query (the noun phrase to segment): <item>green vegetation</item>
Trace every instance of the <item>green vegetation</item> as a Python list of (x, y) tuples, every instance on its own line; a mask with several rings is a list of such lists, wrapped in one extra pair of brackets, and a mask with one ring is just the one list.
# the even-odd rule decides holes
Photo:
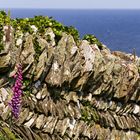
[[(78, 40), (80, 40), (78, 31), (73, 27), (71, 26), (69, 27), (62, 24), (58, 22), (51, 17), (43, 16), (36, 16), (33, 18), (26, 18), (22, 19), (22, 18), (11, 19), (10, 17), (10, 13), (9, 11), (7, 15), (4, 11), (0, 11), (0, 53), (4, 48), (4, 43), (3, 39), (4, 33), (3, 28), (6, 24), (7, 26), (11, 25), (14, 28), (15, 38), (16, 41), (19, 37), (21, 40), (23, 36), (23, 42), (21, 43), (25, 43), (24, 37), (25, 33), (33, 34), (33, 41), (35, 53), (35, 59), (36, 63), (38, 63), (39, 57), (42, 52), (41, 47), (39, 44), (38, 40), (38, 36), (42, 36), (42, 38), (45, 38), (49, 43), (51, 40), (51, 35), (49, 34), (46, 35), (46, 33), (49, 27), (52, 30), (55, 35), (55, 43), (57, 44), (58, 42), (61, 38), (64, 32), (73, 36), (74, 39), (77, 44), (81, 41)], [(86, 35), (85, 34), (84, 39), (88, 40), (91, 44), (96, 44), (100, 47), (103, 44), (99, 42), (95, 36), (91, 35)], [(30, 92), (30, 82), (32, 82), (28, 79), (24, 79), (23, 83), (25, 86), (24, 93), (28, 95)], [(18, 47), (18, 45), (15, 46)]]
[(3, 132), (0, 132), (0, 140), (6, 140), (5, 136), (1, 133)]
[(40, 47), (38, 40), (37, 42), (37, 38), (36, 37), (33, 41), (35, 52), (36, 52), (35, 57), (36, 62), (38, 62), (39, 58), (40, 55), (42, 51), (41, 50), (41, 45)]
[(1, 11), (0, 14), (0, 25), (2, 26), (6, 24), (6, 21), (8, 21), (7, 18), (9, 18), (4, 11)]
[(34, 32), (32, 28), (31, 27), (33, 24), (37, 29), (37, 33), (43, 36), (45, 33), (47, 28), (50, 27), (51, 27), (55, 35), (56, 43), (61, 37), (63, 32), (65, 32), (69, 34), (73, 35), (73, 36), (75, 40), (75, 41), (79, 39), (79, 34), (78, 32), (74, 27), (70, 26), (70, 27), (62, 25), (62, 24), (53, 19), (51, 18), (53, 17), (36, 16), (33, 18), (23, 18), (25, 19), (18, 18), (14, 19), (10, 19), (9, 13), (8, 17), (4, 11), (1, 11), (0, 14), (0, 26), (3, 27), (3, 25), (9, 25), (10, 22), (11, 24), (14, 28), (14, 29), (19, 30), (21, 30), (23, 33), (28, 32), (31, 34)]
[(0, 53), (3, 49), (4, 51), (3, 37), (4, 32), (3, 31), (3, 26), (6, 25), (10, 25), (11, 23), (10, 13), (9, 11), (7, 16), (6, 13), (3, 11), (1, 11), (0, 14)]
[(3, 129), (6, 133), (9, 140), (16, 140), (16, 137), (15, 136), (8, 127), (4, 127)]
[(89, 41), (91, 45), (92, 44), (97, 44), (100, 50), (101, 48), (102, 50), (102, 44), (94, 35), (88, 34), (84, 36), (83, 39)]
[(2, 133), (0, 130), (0, 140), (20, 140), (20, 139), (16, 137), (18, 136), (14, 136), (16, 135), (10, 130), (11, 129), (7, 127), (3, 127), (2, 129)]
[[(34, 32), (39, 35), (44, 37), (45, 34), (47, 29), (50, 28), (52, 29), (55, 35), (55, 39), (56, 45), (61, 38), (62, 36), (63, 31), (64, 32), (73, 36), (73, 37), (77, 44), (78, 43), (80, 38), (79, 39), (79, 34), (77, 30), (73, 27), (72, 26), (68, 27), (69, 26), (64, 26), (64, 25), (58, 22), (51, 17), (43, 16), (36, 16), (33, 18), (28, 18), (20, 19), (22, 18), (11, 19), (10, 17), (10, 13), (9, 11), (8, 15), (3, 11), (1, 11), (0, 14), (0, 52), (3, 48), (3, 42), (2, 44), (3, 33), (3, 27), (4, 25), (8, 25), (10, 24), (17, 32), (17, 30), (23, 33), (27, 33), (28, 32), (29, 34), (33, 34)], [(94, 36), (89, 34), (87, 35), (86, 35), (82, 38), (88, 41), (92, 44), (97, 44), (101, 50), (102, 46), (102, 43)], [(34, 29), (35, 28), (37, 29)], [(48, 39), (49, 41), (49, 38)], [(36, 42), (35, 43), (36, 45)]]
[(0, 53), (3, 49), (4, 51), (4, 46), (2, 42), (3, 37), (3, 33), (2, 29), (3, 31), (2, 26), (0, 26)]
[(4, 46), (2, 42), (3, 36), (3, 27), (5, 23), (6, 15), (6, 13), (2, 11), (0, 13), (0, 53), (4, 48)]
[(91, 105), (89, 101), (84, 101), (82, 102), (83, 108), (82, 107), (81, 112), (82, 118), (80, 118), (86, 122), (90, 122), (92, 121), (96, 123), (100, 120), (98, 119), (100, 119), (96, 109)]
[(30, 79), (24, 78), (23, 80), (23, 84), (24, 88), (23, 91), (24, 95), (29, 96), (30, 96), (30, 95), (32, 92), (32, 86), (31, 88), (32, 84), (31, 86), (32, 82), (32, 78)]

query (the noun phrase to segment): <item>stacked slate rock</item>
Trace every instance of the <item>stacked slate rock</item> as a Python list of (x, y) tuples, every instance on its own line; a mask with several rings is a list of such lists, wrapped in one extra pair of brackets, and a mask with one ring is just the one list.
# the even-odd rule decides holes
[[(111, 52), (107, 47), (103, 45), (99, 48), (96, 44), (89, 44), (89, 42), (85, 40), (80, 40), (80, 43), (77, 45), (72, 36), (65, 33), (64, 32), (62, 37), (58, 43), (55, 42), (55, 36), (52, 30), (48, 28), (48, 32), (51, 36), (51, 41), (48, 41), (38, 34), (25, 34), (19, 39), (14, 36), (16, 31), (11, 26), (10, 31), (10, 39), (4, 42), (5, 48), (0, 54), (0, 136), (9, 139), (38, 140), (120, 140), (140, 140), (140, 79), (139, 77), (140, 59), (134, 55), (122, 53), (123, 52)], [(21, 111), (18, 120), (13, 117), (8, 103), (13, 95), (12, 86), (14, 83), (12, 76), (17, 72), (16, 65), (19, 61), (22, 65), (23, 69), (23, 85), (22, 90), (23, 90)], [(40, 53), (37, 58), (34, 42), (35, 38), (40, 47)], [(29, 81), (28, 86), (24, 85), (24, 81)], [(20, 47), (15, 47), (16, 43)]]

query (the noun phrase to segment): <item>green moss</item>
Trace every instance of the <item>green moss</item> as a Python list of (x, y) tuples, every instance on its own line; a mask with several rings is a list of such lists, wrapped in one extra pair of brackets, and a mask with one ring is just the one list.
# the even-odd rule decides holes
[(83, 120), (87, 122), (92, 122), (90, 121), (99, 122), (99, 118), (100, 119), (98, 114), (95, 108), (93, 108), (89, 101), (84, 101), (82, 102), (83, 108), (81, 111), (82, 119)]
[(10, 140), (17, 140), (17, 139), (13, 132), (7, 127), (3, 127), (4, 132), (5, 131), (7, 139)]
[(91, 115), (90, 111), (88, 107), (85, 107), (85, 108), (81, 110), (82, 119), (81, 117), (81, 119), (87, 122), (91, 121)]
[(138, 140), (140, 139), (140, 134), (138, 134)]
[(31, 93), (32, 89), (31, 87), (32, 81), (33, 80), (24, 78), (23, 81), (23, 85), (25, 88), (23, 90), (23, 94), (27, 96), (31, 96), (30, 95), (32, 92)]
[(4, 46), (1, 42), (0, 44), (0, 53), (3, 49), (4, 51)]
[(0, 25), (0, 53), (3, 49), (4, 51), (4, 46), (2, 41), (3, 39), (3, 27), (4, 26)]
[(100, 118), (99, 119), (99, 114), (97, 112), (93, 107), (92, 109), (92, 113), (91, 111), (92, 118), (94, 121), (95, 122), (99, 122)]
[(36, 52), (35, 57), (36, 62), (38, 63), (39, 57), (42, 51), (41, 50), (41, 45), (40, 47), (38, 40), (37, 42), (37, 38), (36, 37), (33, 41), (35, 52)]
[(2, 133), (1, 131), (0, 133), (0, 140), (7, 140), (3, 134)]

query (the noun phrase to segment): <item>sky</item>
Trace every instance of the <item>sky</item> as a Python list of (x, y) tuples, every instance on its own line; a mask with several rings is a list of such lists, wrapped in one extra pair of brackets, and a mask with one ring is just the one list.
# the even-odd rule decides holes
[(0, 0), (0, 8), (41, 8), (56, 9), (54, 8), (61, 9), (140, 9), (140, 0)]

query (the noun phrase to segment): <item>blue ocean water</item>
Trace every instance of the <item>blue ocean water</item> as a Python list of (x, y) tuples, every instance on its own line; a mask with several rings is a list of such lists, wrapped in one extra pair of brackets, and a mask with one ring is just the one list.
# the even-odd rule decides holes
[(134, 48), (136, 49), (136, 54), (140, 56), (140, 10), (60, 10), (54, 9), (56, 10), (40, 9), (11, 9), (11, 14), (12, 18), (17, 18), (32, 17), (36, 15), (52, 16), (55, 19), (64, 24), (69, 26), (73, 26), (77, 28), (80, 34), (81, 38), (86, 34), (94, 34), (100, 41), (106, 45), (112, 50), (117, 50), (125, 52), (132, 53)]

